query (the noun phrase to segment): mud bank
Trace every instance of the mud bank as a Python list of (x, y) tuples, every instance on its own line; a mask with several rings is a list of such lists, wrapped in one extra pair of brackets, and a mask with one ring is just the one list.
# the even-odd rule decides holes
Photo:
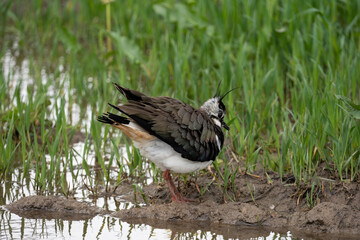
[[(281, 179), (275, 174), (257, 172), (253, 175), (243, 175), (235, 180), (235, 191), (229, 189), (226, 195), (215, 182), (210, 185), (204, 195), (200, 195), (199, 190), (207, 185), (213, 180), (209, 174), (205, 174), (194, 181), (190, 181), (185, 185), (180, 180), (180, 189), (183, 195), (192, 198), (199, 198), (199, 203), (190, 203), (184, 204), (171, 202), (171, 198), (166, 186), (159, 186), (154, 184), (144, 187), (144, 191), (150, 200), (148, 206), (123, 210), (113, 213), (112, 216), (126, 220), (155, 219), (163, 221), (191, 221), (220, 224), (226, 224), (238, 226), (261, 226), (275, 228), (282, 228), (286, 227), (290, 229), (320, 233), (360, 234), (360, 182), (344, 183), (322, 177), (316, 188), (306, 187), (296, 187), (291, 177)], [(230, 196), (233, 200), (232, 202), (226, 196)], [(120, 188), (117, 193), (121, 194)]]
[(28, 197), (24, 197), (19, 200), (8, 205), (6, 207), (9, 211), (18, 215), (22, 217), (29, 218), (57, 219), (72, 220), (84, 220), (89, 219), (102, 212), (101, 209), (82, 202), (79, 202), (73, 199), (68, 199), (60, 197), (52, 196), (30, 196)]

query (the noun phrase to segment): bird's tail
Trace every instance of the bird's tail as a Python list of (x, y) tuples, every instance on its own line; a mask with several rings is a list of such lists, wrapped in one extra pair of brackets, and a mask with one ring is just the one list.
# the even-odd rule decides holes
[(97, 120), (103, 123), (114, 125), (124, 124), (128, 124), (131, 122), (128, 119), (128, 118), (121, 116), (108, 112), (107, 112), (98, 117)]
[[(129, 119), (126, 117), (121, 116), (108, 112), (107, 112), (98, 117), (97, 120), (103, 123), (114, 125), (124, 124), (126, 125), (130, 123)], [(130, 101), (143, 101), (143, 98), (147, 98), (145, 97), (147, 96), (135, 90), (131, 90), (127, 88), (122, 87), (116, 83), (114, 83), (115, 88), (122, 94)], [(129, 115), (121, 109), (121, 107), (113, 105), (109, 103), (110, 106), (126, 115)]]

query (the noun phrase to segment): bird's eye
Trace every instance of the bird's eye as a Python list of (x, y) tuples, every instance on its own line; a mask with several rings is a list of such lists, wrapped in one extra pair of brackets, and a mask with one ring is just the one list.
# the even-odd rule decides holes
[(223, 111), (219, 111), (218, 116), (219, 120), (220, 119), (224, 118), (224, 112)]

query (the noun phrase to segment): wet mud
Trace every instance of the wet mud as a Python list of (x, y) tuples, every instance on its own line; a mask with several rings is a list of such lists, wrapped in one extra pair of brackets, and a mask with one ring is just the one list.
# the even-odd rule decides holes
[(17, 201), (10, 204), (6, 205), (6, 209), (22, 217), (33, 219), (53, 219), (76, 220), (83, 220), (90, 219), (103, 211), (100, 208), (92, 206), (87, 203), (77, 201), (74, 199), (67, 199), (62, 197), (52, 196), (27, 196), (29, 197), (24, 197)]
[[(186, 183), (182, 181), (178, 182), (181, 193), (188, 198), (199, 199), (198, 203), (171, 203), (171, 197), (166, 186), (154, 184), (144, 187), (144, 192), (148, 199), (148, 206), (123, 210), (113, 213), (112, 216), (121, 218), (123, 220), (131, 220), (154, 219), (162, 221), (187, 221), (211, 224), (225, 224), (237, 226), (258, 226), (276, 228), (282, 228), (286, 227), (295, 231), (304, 231), (318, 233), (360, 234), (360, 182), (345, 183), (333, 180), (325, 173), (319, 178), (318, 187), (304, 186), (296, 186), (292, 176), (281, 178), (275, 173), (267, 173), (259, 171), (253, 174), (244, 174), (235, 180), (235, 192), (231, 187), (225, 194), (215, 181), (210, 185), (203, 195), (200, 194), (201, 189), (209, 185), (215, 179), (208, 173)], [(127, 200), (131, 201), (131, 196), (123, 192), (123, 196), (128, 196)], [(119, 188), (117, 194), (121, 194), (122, 188)], [(127, 187), (123, 186), (125, 191)]]
[[(355, 235), (360, 234), (360, 182), (345, 183), (323, 177), (319, 178), (318, 187), (311, 189), (311, 186), (300, 187), (295, 185), (292, 176), (281, 178), (275, 173), (256, 172), (252, 174), (244, 174), (235, 180), (235, 191), (231, 186), (225, 194), (210, 173), (206, 172), (196, 178), (189, 179), (185, 184), (181, 177), (175, 182), (183, 195), (189, 198), (199, 199), (197, 203), (173, 203), (166, 185), (153, 183), (143, 187), (146, 200), (140, 194), (134, 194), (132, 183), (124, 181), (121, 185), (103, 194), (99, 193), (96, 197), (120, 196), (124, 202), (131, 202), (141, 206), (109, 213), (114, 217), (119, 218), (123, 221), (140, 224), (145, 223), (156, 227), (163, 226), (176, 229), (179, 224), (183, 227), (187, 224), (190, 228), (196, 226), (197, 230), (201, 226), (212, 231), (217, 226), (225, 226), (239, 228), (250, 227), (276, 229), (285, 229), (304, 234), (308, 232), (322, 234), (332, 234), (332, 239), (336, 239), (337, 234), (341, 234), (339, 240), (348, 234), (350, 239)], [(30, 212), (29, 216), (34, 217), (33, 211), (40, 213), (46, 212), (57, 215), (62, 214), (60, 218), (79, 217), (90, 217), (105, 211), (74, 200), (57, 197), (32, 196), (21, 199), (5, 207), (11, 211), (23, 217), (25, 212)]]

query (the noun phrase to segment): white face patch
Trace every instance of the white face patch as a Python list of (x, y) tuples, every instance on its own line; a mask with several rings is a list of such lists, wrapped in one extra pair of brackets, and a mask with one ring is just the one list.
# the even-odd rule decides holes
[(221, 129), (221, 122), (216, 118), (212, 118), (213, 121), (215, 125), (219, 126)]

